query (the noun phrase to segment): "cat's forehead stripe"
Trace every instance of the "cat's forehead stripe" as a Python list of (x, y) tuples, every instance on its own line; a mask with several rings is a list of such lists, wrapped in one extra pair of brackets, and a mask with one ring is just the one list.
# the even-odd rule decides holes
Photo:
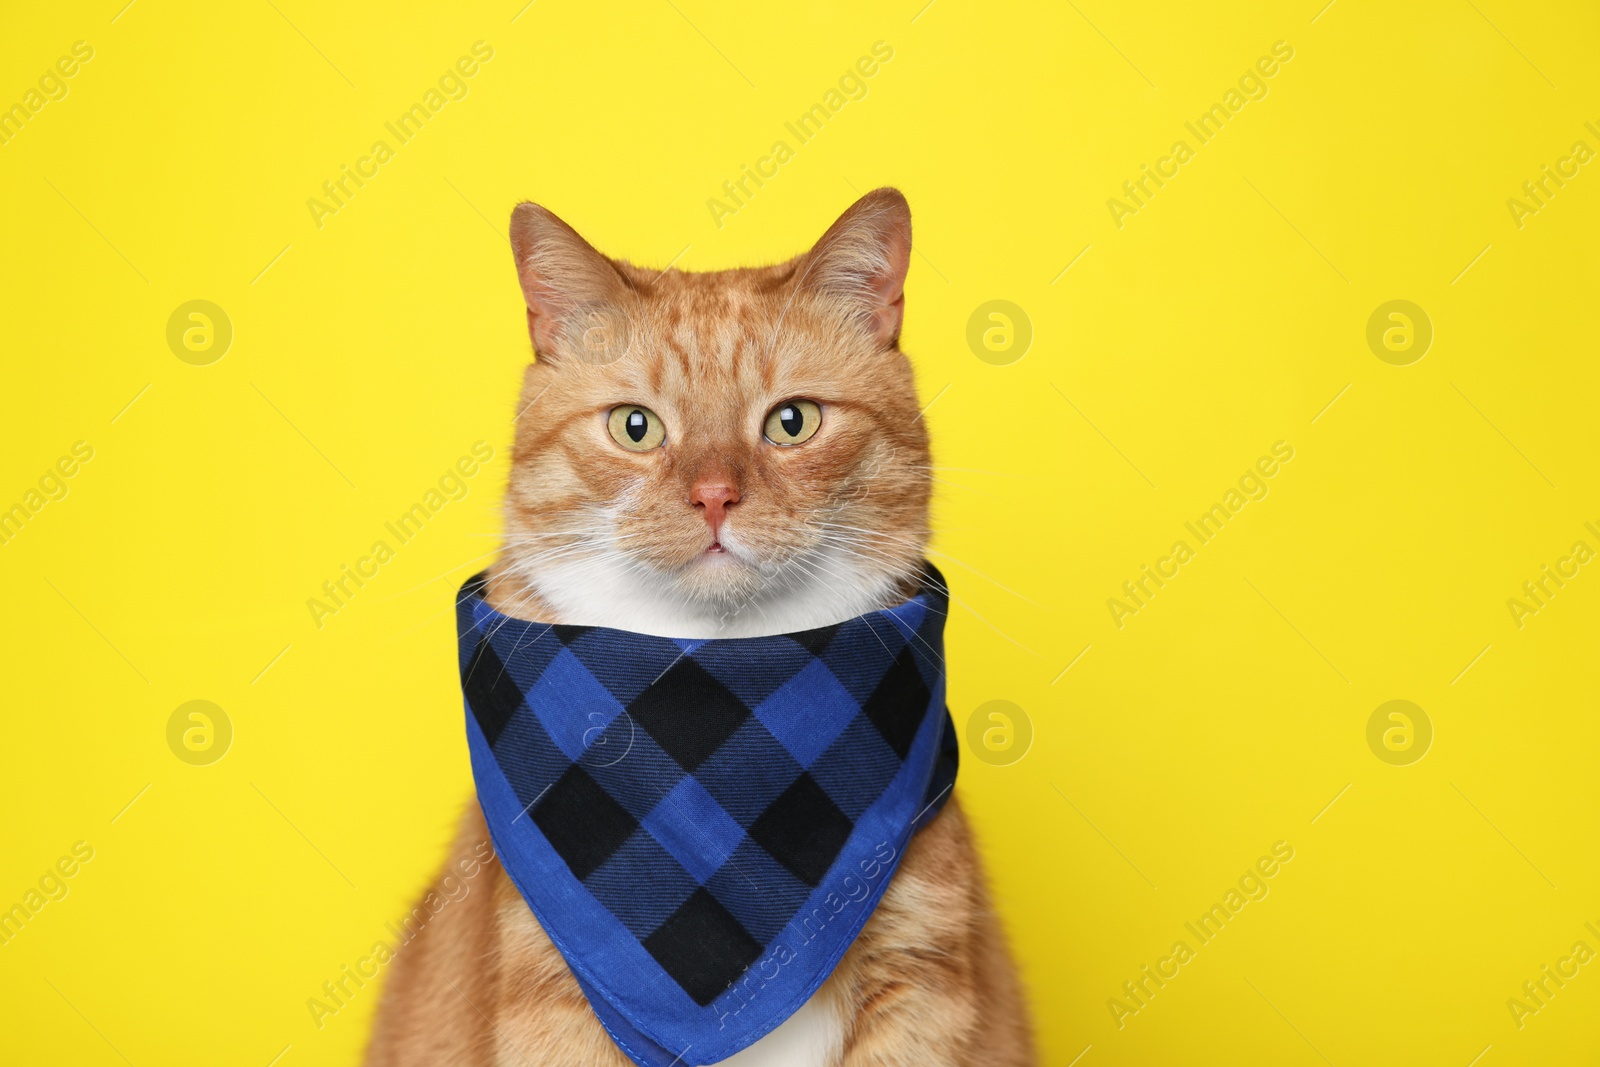
[(668, 370), (674, 371), (680, 380), (693, 380), (711, 375), (725, 378), (731, 371), (737, 380), (753, 370), (759, 383), (770, 384), (771, 372), (769, 354), (773, 351), (774, 315), (754, 301), (743, 300), (725, 307), (721, 314), (696, 316), (670, 312), (659, 317), (657, 328), (640, 330), (644, 341), (638, 353), (642, 364), (648, 366), (652, 388), (663, 388)]

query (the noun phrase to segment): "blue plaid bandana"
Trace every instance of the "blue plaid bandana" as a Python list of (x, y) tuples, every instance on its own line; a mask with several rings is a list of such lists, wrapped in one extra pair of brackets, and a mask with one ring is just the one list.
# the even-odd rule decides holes
[(485, 603), (482, 574), (466, 582), (458, 599), (460, 655), (470, 752), (479, 800), (503, 866), (570, 967), (597, 1015), (619, 1047), (640, 1067), (710, 1064), (727, 1058), (770, 1032), (806, 1002), (836, 966), (876, 906), (914, 832), (938, 812), (956, 780), (957, 740), (946, 708), (942, 637), (949, 596), (941, 575), (929, 564), (921, 593), (903, 604), (820, 629), (765, 638), (674, 640), (612, 629), (531, 623), (504, 616)]

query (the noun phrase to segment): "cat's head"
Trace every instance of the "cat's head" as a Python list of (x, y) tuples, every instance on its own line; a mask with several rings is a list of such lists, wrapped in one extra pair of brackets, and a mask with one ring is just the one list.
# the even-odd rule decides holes
[(909, 362), (898, 347), (911, 238), (909, 208), (899, 191), (882, 188), (860, 199), (805, 253), (777, 266), (699, 273), (649, 270), (603, 256), (560, 219), (536, 204), (522, 203), (511, 216), (511, 240), (537, 358), (525, 373), (506, 510), (507, 538), (490, 587), (502, 611), (680, 637), (740, 636), (816, 627), (897, 602), (919, 574), (929, 520), (929, 451)]

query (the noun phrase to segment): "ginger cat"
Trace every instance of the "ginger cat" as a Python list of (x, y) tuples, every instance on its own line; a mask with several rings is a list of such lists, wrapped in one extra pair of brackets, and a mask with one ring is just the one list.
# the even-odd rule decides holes
[[(489, 575), (489, 601), (499, 612), (534, 621), (597, 625), (680, 638), (762, 636), (828, 625), (902, 601), (916, 589), (928, 534), (930, 456), (909, 362), (898, 346), (911, 241), (909, 206), (898, 190), (880, 188), (854, 204), (810, 251), (778, 266), (700, 273), (648, 270), (602, 256), (561, 220), (532, 202), (516, 207), (510, 233), (537, 359), (525, 373), (505, 515), (507, 539)], [(771, 1033), (723, 1063), (749, 1067), (1025, 1066), (1035, 1063), (1024, 1003), (963, 813), (954, 797), (913, 840), (876, 910), (836, 970), (807, 1004)], [(565, 962), (497, 862), (474, 863), (490, 853), (486, 824), (475, 801), (465, 816), (445, 871), (477, 871), (468, 893), (445, 906), (396, 954), (368, 1054), (369, 1067), (545, 1064), (630, 1067), (587, 1003)]]

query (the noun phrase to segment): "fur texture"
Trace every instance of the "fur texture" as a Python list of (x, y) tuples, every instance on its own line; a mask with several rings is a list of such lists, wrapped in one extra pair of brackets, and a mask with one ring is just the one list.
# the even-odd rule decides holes
[[(537, 359), (527, 370), (519, 408), (503, 550), (490, 571), (490, 602), (506, 614), (537, 621), (601, 625), (675, 637), (757, 636), (825, 625), (898, 602), (914, 589), (928, 535), (929, 453), (909, 362), (898, 348), (911, 239), (909, 210), (897, 190), (871, 192), (842, 216), (811, 251), (779, 266), (699, 274), (650, 271), (603, 257), (557, 217), (530, 203), (513, 213), (512, 241)], [(875, 912), (837, 969), (801, 1013), (729, 1062), (745, 1067), (1024, 1066), (1034, 1062), (1025, 1008), (957, 797), (914, 838)], [(542, 1064), (628, 1067), (587, 1004), (563, 960), (497, 863), (490, 862), (464, 897), (447, 905), (396, 955), (368, 1056), (369, 1067)], [(798, 397), (820, 406), (821, 427), (802, 444), (779, 446), (762, 436), (769, 412)], [(623, 404), (648, 408), (666, 429), (659, 448), (632, 452), (608, 430), (607, 415)], [(489, 835), (475, 802), (463, 821), (447, 870), (479, 852)]]

